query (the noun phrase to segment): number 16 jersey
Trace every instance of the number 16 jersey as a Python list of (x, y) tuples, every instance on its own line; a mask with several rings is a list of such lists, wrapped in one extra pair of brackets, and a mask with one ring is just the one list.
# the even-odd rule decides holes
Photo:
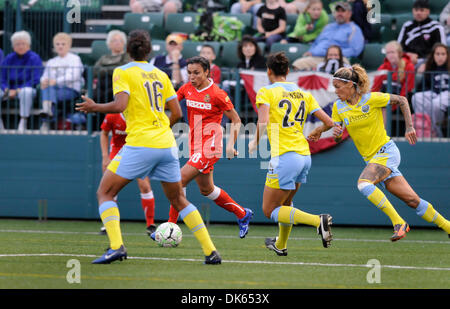
[(309, 144), (302, 132), (308, 115), (320, 109), (319, 105), (315, 99), (310, 93), (302, 91), (297, 85), (291, 82), (277, 82), (273, 84), (262, 88), (258, 92), (256, 98), (256, 104), (258, 108), (262, 105), (266, 105), (270, 106), (269, 115), (269, 122), (267, 128), (268, 136), (271, 148), (271, 157), (275, 157), (291, 151), (296, 152), (302, 155), (310, 155)]
[(170, 148), (176, 146), (175, 138), (170, 127), (170, 122), (164, 111), (166, 102), (176, 97), (176, 93), (170, 80), (166, 74), (152, 65), (144, 61), (134, 61), (115, 69), (113, 75), (113, 91), (114, 95), (123, 92), (127, 93), (129, 96), (128, 104), (123, 113), (127, 125), (126, 131), (127, 133), (126, 142), (127, 146), (158, 148)]

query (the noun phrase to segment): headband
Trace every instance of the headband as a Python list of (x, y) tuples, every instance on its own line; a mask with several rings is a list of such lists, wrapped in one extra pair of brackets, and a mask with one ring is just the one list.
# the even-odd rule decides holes
[(357, 86), (357, 83), (349, 79), (342, 78), (338, 77), (333, 77), (334, 80), (338, 80), (346, 82), (351, 82), (355, 85)]

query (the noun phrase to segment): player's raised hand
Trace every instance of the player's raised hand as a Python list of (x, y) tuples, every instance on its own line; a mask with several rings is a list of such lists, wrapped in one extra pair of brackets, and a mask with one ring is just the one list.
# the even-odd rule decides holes
[(417, 137), (415, 129), (412, 127), (410, 127), (406, 129), (405, 133), (405, 137), (410, 144), (413, 145), (417, 142)]
[(81, 103), (76, 103), (76, 105), (75, 110), (80, 111), (86, 113), (95, 112), (95, 110), (94, 109), (97, 104), (91, 99), (85, 96), (82, 96), (82, 99), (85, 100)]

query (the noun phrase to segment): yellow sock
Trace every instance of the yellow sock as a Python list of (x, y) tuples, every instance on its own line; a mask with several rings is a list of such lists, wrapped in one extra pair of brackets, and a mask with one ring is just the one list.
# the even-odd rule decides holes
[(361, 182), (358, 184), (358, 188), (363, 195), (367, 197), (369, 201), (373, 203), (377, 208), (381, 210), (389, 217), (392, 222), (393, 226), (400, 224), (404, 224), (405, 222), (400, 216), (390, 202), (386, 197), (384, 193), (373, 184), (368, 182)]
[(179, 212), (180, 217), (182, 218), (184, 222), (193, 233), (196, 238), (200, 243), (205, 256), (211, 255), (212, 251), (215, 251), (216, 249), (211, 239), (208, 231), (205, 226), (202, 218), (200, 214), (195, 206), (190, 204)]
[(281, 206), (276, 209), (279, 209), (278, 214), (278, 218), (277, 222), (281, 223), (290, 224), (303, 224), (312, 226), (319, 227), (320, 223), (320, 215), (313, 215), (302, 211), (296, 208), (289, 206)]
[(287, 248), (287, 242), (292, 229), (292, 224), (279, 223), (279, 234), (276, 241), (275, 246), (279, 249), (283, 249)]
[(120, 248), (123, 244), (120, 226), (120, 214), (117, 205), (114, 201), (109, 201), (102, 203), (99, 208), (100, 215), (104, 226), (105, 226), (110, 243), (110, 249), (116, 250)]
[(428, 222), (436, 224), (439, 228), (443, 229), (447, 234), (450, 234), (450, 221), (447, 220), (435, 210), (431, 204), (425, 201), (423, 201), (427, 203), (426, 211), (425, 212), (421, 217)]

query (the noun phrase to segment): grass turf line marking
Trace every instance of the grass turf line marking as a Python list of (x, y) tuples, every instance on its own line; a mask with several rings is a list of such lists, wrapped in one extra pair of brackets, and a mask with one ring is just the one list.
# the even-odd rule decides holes
[[(63, 234), (86, 235), (99, 235), (99, 232), (86, 232), (64, 231), (55, 231), (33, 230), (14, 230), (9, 229), (5, 230), (0, 230), (0, 233), (4, 232), (7, 233), (25, 233), (58, 234)], [(369, 239), (354, 239), (338, 238), (334, 238), (333, 241), (342, 241), (365, 242), (380, 242), (391, 243), (391, 240)], [(445, 244), (450, 245), (450, 241), (419, 240), (414, 240), (402, 239), (401, 243), (420, 243), (441, 244)], [(221, 238), (223, 239), (236, 238), (236, 236), (226, 235), (221, 235), (209, 234), (214, 238)], [(319, 238), (293, 237), (288, 238), (294, 240), (316, 240)], [(144, 233), (122, 233), (122, 235), (137, 236), (146, 235), (148, 234)], [(265, 239), (267, 236), (246, 236), (246, 238), (261, 239)], [(183, 237), (195, 237), (192, 235), (186, 234), (188, 235), (183, 235)]]
[[(371, 268), (364, 264), (344, 264), (332, 263), (328, 264), (324, 263), (298, 262), (286, 262), (264, 261), (253, 261), (231, 260), (223, 260), (222, 263), (251, 264), (258, 264), (281, 265), (313, 266), (330, 267), (354, 267)], [(76, 254), (52, 253), (40, 253), (38, 254), (0, 254), (0, 258), (5, 257), (46, 257), (50, 256), (65, 257), (85, 257), (94, 258), (98, 255)], [(383, 268), (407, 270), (420, 270), (443, 271), (450, 271), (450, 268), (432, 267), (403, 266), (399, 265), (379, 265)], [(129, 256), (128, 259), (141, 260), (170, 261), (197, 262), (202, 262), (204, 261), (199, 259), (177, 258), (146, 257), (133, 257)]]

